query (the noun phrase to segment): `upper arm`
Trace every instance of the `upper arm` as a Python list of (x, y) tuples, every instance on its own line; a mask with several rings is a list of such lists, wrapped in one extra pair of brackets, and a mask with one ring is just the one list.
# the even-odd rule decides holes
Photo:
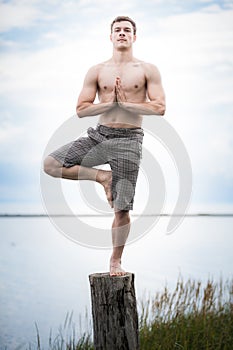
[(96, 96), (98, 83), (98, 70), (96, 66), (95, 66), (91, 68), (90, 68), (85, 77), (82, 89), (78, 98), (77, 108), (84, 104), (89, 104), (94, 102)]
[(160, 104), (165, 106), (165, 94), (163, 88), (160, 74), (156, 66), (152, 65), (153, 64), (148, 64), (146, 68), (146, 73), (147, 89), (147, 93), (149, 100), (153, 102), (154, 101)]

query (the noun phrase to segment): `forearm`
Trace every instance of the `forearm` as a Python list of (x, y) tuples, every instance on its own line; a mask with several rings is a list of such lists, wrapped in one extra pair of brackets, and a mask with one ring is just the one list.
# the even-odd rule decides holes
[(144, 115), (164, 115), (165, 113), (165, 103), (161, 102), (147, 102), (139, 103), (125, 102), (121, 102), (120, 105), (120, 107), (132, 113), (134, 113)]
[(79, 105), (77, 105), (76, 110), (76, 112), (79, 118), (85, 117), (88, 116), (95, 116), (106, 112), (114, 108), (114, 103), (112, 102), (107, 102), (105, 103), (100, 103), (96, 104), (90, 103), (83, 103)]

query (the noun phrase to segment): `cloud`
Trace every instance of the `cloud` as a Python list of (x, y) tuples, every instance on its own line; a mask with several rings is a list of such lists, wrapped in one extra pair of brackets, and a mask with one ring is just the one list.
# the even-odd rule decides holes
[[(147, 1), (145, 6), (136, 2), (119, 2), (117, 9), (113, 5), (113, 0), (100, 2), (96, 0), (59, 2), (53, 1), (16, 1), (0, 2), (1, 17), (3, 8), (6, 19), (2, 23), (2, 30), (10, 32), (7, 38), (3, 36), (2, 41), (10, 46), (1, 52), (0, 59), (1, 70), (0, 93), (2, 98), (0, 139), (1, 143), (0, 161), (5, 161), (7, 157), (13, 162), (16, 158), (26, 164), (39, 164), (46, 144), (53, 132), (67, 119), (75, 113), (75, 104), (86, 72), (89, 67), (110, 57), (112, 48), (109, 39), (110, 22), (118, 14), (125, 13), (135, 18), (138, 25), (138, 37), (134, 48), (136, 57), (156, 64), (161, 72), (167, 97), (167, 110), (166, 117), (179, 133), (186, 145), (192, 161), (196, 184), (204, 183), (211, 187), (210, 177), (233, 179), (231, 155), (233, 147), (232, 132), (232, 100), (233, 82), (232, 78), (233, 68), (232, 62), (233, 52), (232, 10), (223, 10), (212, 1), (187, 2), (193, 10), (177, 14), (173, 11), (166, 13), (164, 3), (160, 1)], [(33, 35), (26, 48), (11, 29), (16, 28), (27, 28), (25, 35), (30, 31)], [(170, 5), (175, 7), (178, 2), (169, 0)], [(161, 15), (160, 8), (164, 9), (166, 15)], [(180, 2), (182, 11), (186, 2)], [(99, 16), (105, 12), (104, 18)], [(224, 1), (225, 6), (230, 4)], [(209, 190), (216, 191), (214, 187)]]
[(223, 0), (224, 7), (228, 9), (233, 9), (233, 5), (232, 0)]
[[(233, 71), (232, 59), (233, 55), (233, 37), (232, 24), (233, 12), (218, 9), (218, 13), (201, 11), (170, 16), (159, 20), (154, 26), (156, 30), (150, 32), (156, 35), (147, 33), (146, 40), (140, 43), (140, 49), (137, 53), (141, 52), (151, 61), (157, 63), (162, 73), (163, 81), (167, 97), (167, 108), (166, 117), (180, 134), (189, 152), (193, 168), (195, 194), (195, 199), (220, 198), (219, 191), (228, 192), (227, 201), (232, 190), (229, 179), (233, 180), (233, 165), (232, 154), (233, 150), (232, 121), (233, 109), (232, 111)], [(222, 190), (220, 186), (215, 187), (216, 182), (221, 183)], [(203, 197), (203, 187), (207, 194)], [(149, 22), (147, 25), (154, 25)]]
[(10, 2), (0, 2), (0, 31), (3, 32), (8, 31), (13, 28), (21, 27), (25, 28), (29, 27), (33, 25), (36, 19), (37, 19), (41, 16), (41, 12), (38, 7), (35, 7), (36, 1), (19, 1), (15, 0)]
[(23, 129), (22, 127), (17, 127), (8, 123), (3, 123), (1, 124), (0, 133), (0, 145), (3, 144), (7, 144), (8, 142), (22, 133)]

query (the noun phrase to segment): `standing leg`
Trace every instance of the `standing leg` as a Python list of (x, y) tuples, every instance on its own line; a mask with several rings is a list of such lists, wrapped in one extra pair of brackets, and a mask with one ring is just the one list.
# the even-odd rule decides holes
[(130, 220), (129, 211), (125, 211), (121, 210), (119, 211), (115, 211), (115, 215), (114, 220), (112, 226), (112, 239), (113, 249), (110, 261), (110, 276), (117, 276), (124, 275), (125, 271), (121, 268), (121, 259), (124, 248), (130, 229)]

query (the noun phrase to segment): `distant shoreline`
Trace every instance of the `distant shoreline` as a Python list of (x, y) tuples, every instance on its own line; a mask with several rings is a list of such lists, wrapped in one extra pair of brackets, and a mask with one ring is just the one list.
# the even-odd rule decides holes
[[(50, 214), (52, 215), (44, 214), (16, 214), (0, 213), (0, 218), (38, 218), (59, 217), (71, 217), (75, 216), (84, 217), (112, 217), (113, 214), (69, 214), (71, 215), (63, 214)], [(169, 216), (186, 217), (233, 217), (233, 213), (192, 213), (183, 215), (181, 214), (173, 214), (165, 213), (163, 214), (131, 214), (132, 217), (136, 217), (140, 216), (147, 217), (159, 216), (160, 217), (171, 217)]]

